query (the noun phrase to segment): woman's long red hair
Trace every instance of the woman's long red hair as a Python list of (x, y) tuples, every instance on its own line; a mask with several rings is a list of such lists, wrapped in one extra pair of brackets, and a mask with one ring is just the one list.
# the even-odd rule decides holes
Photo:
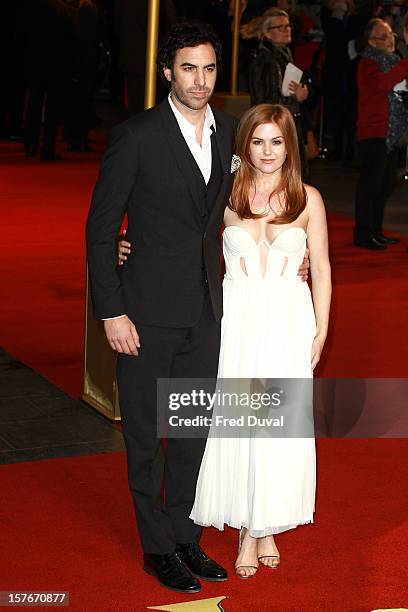
[(294, 222), (305, 209), (307, 201), (307, 195), (301, 179), (301, 166), (298, 141), (295, 123), (291, 113), (286, 107), (276, 104), (261, 104), (252, 107), (243, 115), (238, 130), (236, 142), (236, 151), (241, 160), (241, 164), (236, 173), (229, 206), (241, 219), (255, 219), (264, 217), (267, 213), (258, 214), (251, 211), (250, 193), (255, 193), (255, 184), (256, 170), (251, 161), (249, 152), (251, 139), (256, 128), (260, 125), (272, 122), (276, 123), (282, 132), (287, 152), (287, 156), (282, 168), (282, 176), (279, 186), (270, 194), (269, 201), (276, 193), (280, 199), (283, 210), (269, 223), (282, 224), (288, 224)]

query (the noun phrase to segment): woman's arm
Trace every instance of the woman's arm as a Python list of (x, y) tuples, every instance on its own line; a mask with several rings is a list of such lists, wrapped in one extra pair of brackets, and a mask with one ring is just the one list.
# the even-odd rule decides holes
[(125, 232), (120, 238), (118, 242), (118, 260), (117, 264), (118, 266), (122, 266), (127, 260), (127, 255), (131, 253), (131, 243), (125, 240)]
[(327, 336), (332, 287), (331, 282), (331, 270), (328, 251), (328, 238), (326, 216), (324, 204), (320, 193), (314, 188), (310, 186), (305, 186), (308, 198), (307, 210), (308, 212), (308, 222), (307, 227), (308, 243), (310, 254), (310, 267), (312, 283), (312, 292), (317, 328), (312, 350), (312, 369), (314, 369), (318, 362)]

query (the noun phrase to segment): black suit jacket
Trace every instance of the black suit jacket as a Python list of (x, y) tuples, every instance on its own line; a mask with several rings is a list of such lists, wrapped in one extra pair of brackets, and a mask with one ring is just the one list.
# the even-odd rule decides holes
[[(87, 222), (87, 252), (95, 317), (101, 319), (127, 314), (134, 323), (171, 327), (188, 327), (197, 322), (201, 313), (207, 281), (215, 318), (219, 320), (222, 314), (220, 235), (224, 210), (232, 188), (231, 160), (234, 150), (236, 119), (214, 109), (216, 128), (215, 137), (222, 168), (222, 182), (215, 201), (209, 206), (210, 214), (204, 216), (200, 172), (179, 128), (177, 121), (167, 99), (156, 107), (145, 112), (114, 128), (109, 146), (103, 158)], [(129, 214), (127, 238), (132, 242), (132, 253), (124, 267), (117, 269), (117, 249), (116, 238), (125, 213)]]

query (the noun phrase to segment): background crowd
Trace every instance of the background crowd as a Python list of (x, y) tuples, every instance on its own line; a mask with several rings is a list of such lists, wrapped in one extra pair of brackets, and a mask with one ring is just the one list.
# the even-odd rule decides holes
[[(408, 112), (406, 103), (408, 0), (267, 0), (241, 0), (241, 30), (239, 56), (239, 91), (250, 93), (251, 103), (276, 102), (285, 104), (294, 115), (302, 150), (304, 176), (308, 174), (308, 160), (318, 154), (320, 145), (336, 160), (345, 164), (359, 164), (362, 170), (357, 191), (355, 244), (382, 251), (388, 244), (377, 239), (382, 237), (382, 216), (386, 198), (392, 188), (398, 163), (403, 164), (408, 130)], [(3, 7), (5, 18), (0, 44), (5, 60), (3, 77), (0, 81), (0, 138), (22, 142), (25, 154), (49, 162), (61, 159), (55, 147), (58, 128), (63, 125), (63, 136), (69, 151), (90, 152), (88, 133), (99, 121), (97, 109), (101, 99), (108, 100), (120, 120), (143, 109), (147, 10), (148, 0), (14, 0)], [(178, 20), (197, 18), (212, 24), (223, 42), (224, 58), (217, 84), (218, 91), (228, 91), (230, 86), (233, 0), (162, 0), (160, 4), (160, 40), (165, 36), (169, 26)], [(283, 97), (281, 90), (283, 75), (289, 61), (303, 71), (302, 82)], [(382, 162), (375, 165), (381, 179), (375, 190), (382, 193), (380, 198), (367, 191), (367, 170), (372, 162), (373, 140)], [(379, 104), (382, 109), (370, 127), (364, 119)], [(372, 78), (370, 61), (376, 63), (380, 72), (389, 76)], [(158, 99), (167, 95), (164, 86), (158, 79)], [(358, 65), (368, 63), (367, 75)], [(377, 51), (367, 55), (367, 49)]]

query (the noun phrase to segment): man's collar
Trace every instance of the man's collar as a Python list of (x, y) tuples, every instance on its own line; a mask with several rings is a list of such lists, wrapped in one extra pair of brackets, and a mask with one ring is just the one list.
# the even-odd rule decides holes
[[(188, 121), (183, 115), (177, 108), (172, 100), (171, 93), (169, 93), (168, 98), (169, 105), (173, 112), (179, 124), (183, 125), (183, 128), (189, 133), (195, 137), (196, 126)], [(207, 104), (204, 123), (204, 127), (212, 131), (216, 132), (216, 124), (213, 112), (209, 104)]]

